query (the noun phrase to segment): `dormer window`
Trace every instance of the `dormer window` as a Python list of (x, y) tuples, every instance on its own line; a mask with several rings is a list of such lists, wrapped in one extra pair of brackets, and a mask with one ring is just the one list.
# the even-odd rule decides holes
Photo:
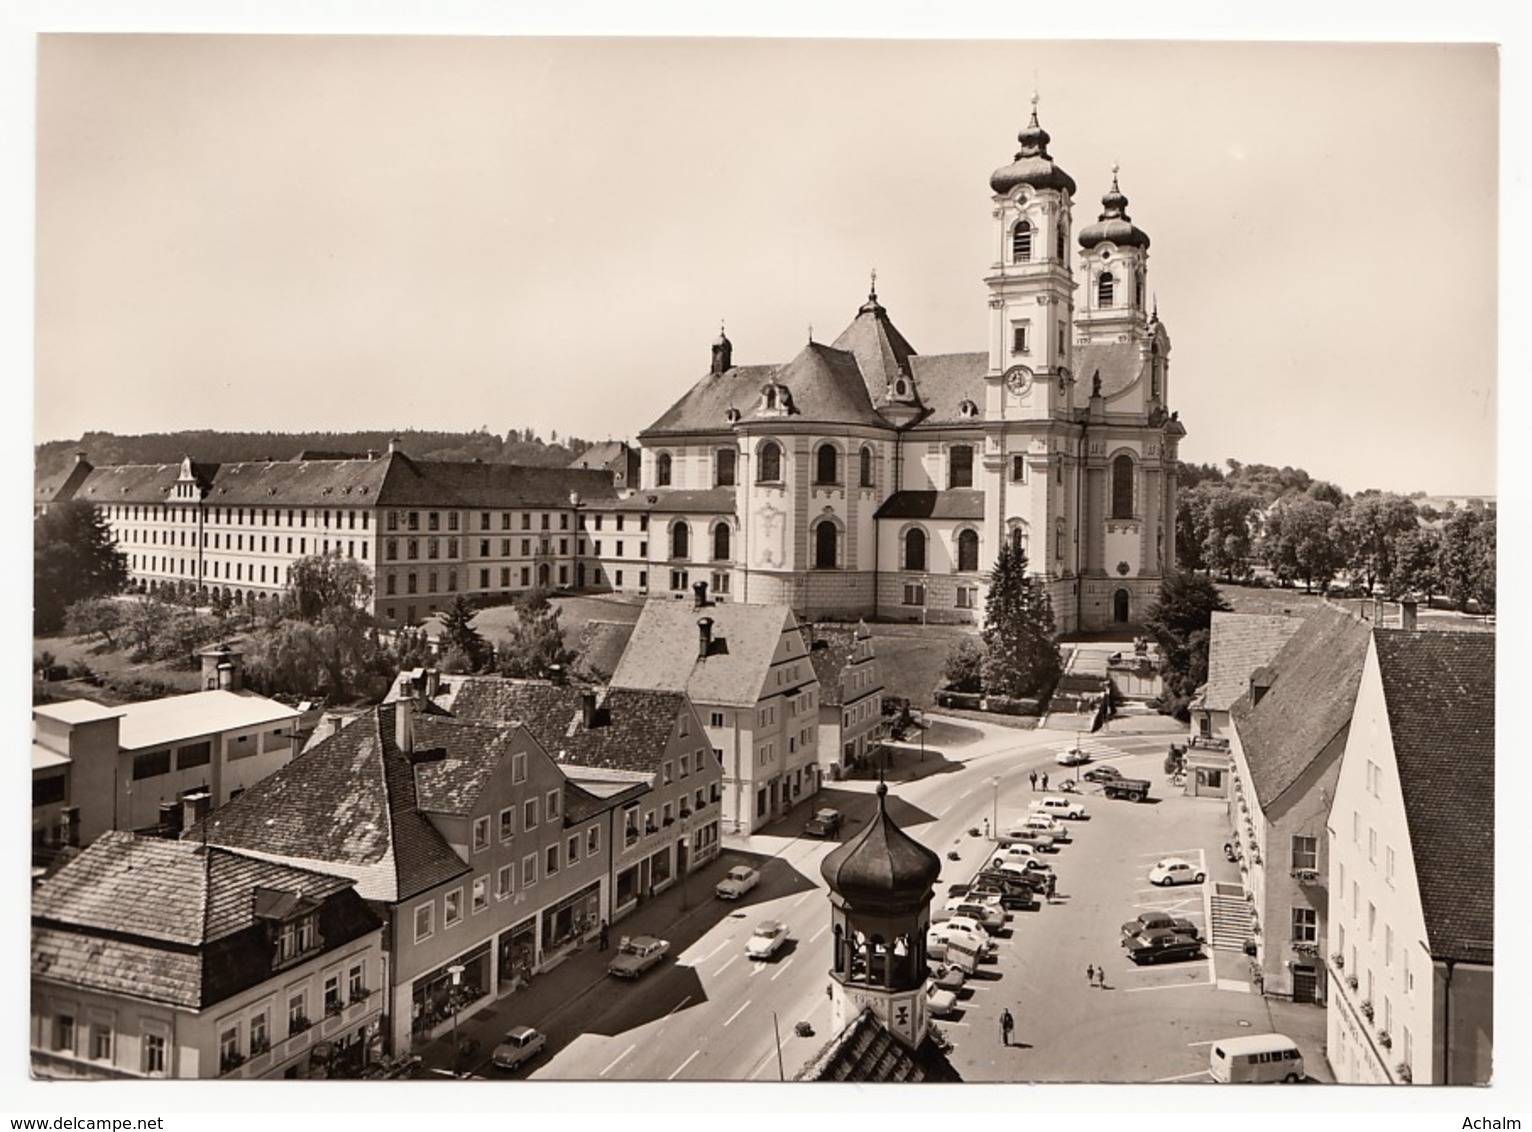
[(272, 961), (274, 970), (289, 966), (319, 951), (322, 946), (318, 920), (319, 902), (301, 894), (280, 890), (257, 888), (254, 894), (254, 917), (268, 925), (273, 944)]
[(1012, 254), (1013, 262), (1018, 263), (1030, 262), (1032, 255), (1032, 245), (1033, 229), (1029, 221), (1024, 219), (1019, 221), (1013, 230), (1012, 239)]
[(672, 481), (672, 459), (669, 453), (660, 453), (655, 460), (656, 486), (670, 486)]
[(969, 399), (964, 399), (959, 406), (959, 416), (966, 418), (972, 418), (977, 416), (978, 410), (976, 403)]

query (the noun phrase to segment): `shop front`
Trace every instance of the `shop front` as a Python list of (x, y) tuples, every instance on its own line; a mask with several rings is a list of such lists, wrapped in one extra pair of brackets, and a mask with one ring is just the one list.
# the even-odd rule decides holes
[[(448, 1030), (456, 1018), (473, 1010), (487, 997), (491, 982), (491, 943), (487, 940), (476, 947), (414, 981), (412, 985), (412, 1037), (416, 1040), (435, 1038)], [(451, 968), (459, 964), (464, 968), (457, 983), (453, 980)]]
[(584, 888), (542, 911), (542, 955), (544, 964), (553, 956), (561, 954), (585, 939), (595, 936), (601, 922), (600, 907), (600, 882), (596, 880)]
[(536, 918), (528, 917), (527, 919), (500, 934), (497, 943), (497, 995), (504, 995), (529, 981), (538, 964)]

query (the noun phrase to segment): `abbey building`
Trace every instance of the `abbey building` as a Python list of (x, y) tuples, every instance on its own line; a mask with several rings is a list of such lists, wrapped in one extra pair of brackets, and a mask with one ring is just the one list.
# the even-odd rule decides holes
[(1131, 221), (1115, 175), (1096, 222), (1074, 228), (1075, 182), (1053, 159), (1034, 110), (1013, 161), (991, 174), (992, 260), (984, 277), (990, 313), (988, 341), (969, 354), (921, 355), (898, 330), (873, 289), (848, 326), (830, 344), (810, 341), (786, 364), (736, 365), (727, 336), (714, 343), (709, 371), (641, 435), (643, 485), (630, 503), (646, 511), (672, 589), (709, 576), (718, 597), (791, 605), (800, 615), (968, 622), (982, 618), (985, 578), (1004, 539), (1025, 549), (1031, 571), (1045, 579), (1061, 631), (1140, 621), (1174, 555), (1177, 445), (1185, 430), (1168, 407), (1169, 337), (1148, 300), (1148, 235)]

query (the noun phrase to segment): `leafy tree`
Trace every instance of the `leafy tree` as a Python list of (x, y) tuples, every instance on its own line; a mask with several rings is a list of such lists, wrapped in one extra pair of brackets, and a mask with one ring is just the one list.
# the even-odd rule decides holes
[(46, 514), (34, 521), (34, 633), (53, 632), (63, 625), (66, 609), (77, 601), (121, 592), (128, 580), (127, 557), (115, 548), (107, 524), (90, 503), (75, 499), (50, 506)]
[(964, 693), (978, 693), (983, 687), (982, 673), (984, 660), (984, 649), (978, 640), (972, 637), (964, 637), (950, 649), (943, 669), (943, 682), (951, 690)]
[(1440, 534), (1434, 528), (1417, 528), (1396, 536), (1390, 555), (1394, 566), (1387, 592), (1392, 597), (1407, 592), (1421, 593), (1428, 602), (1442, 587), (1437, 571), (1437, 562), (1441, 544)]
[(368, 688), (377, 679), (392, 676), (396, 656), (379, 644), (375, 620), (365, 607), (372, 594), (371, 576), (358, 562), (333, 554), (306, 557), (292, 564), (287, 589), (251, 638), (246, 664), (253, 684), (266, 690), (305, 694), (327, 691), (332, 698), (345, 700)]
[(107, 649), (114, 650), (118, 647), (116, 638), (123, 626), (123, 608), (121, 602), (109, 598), (97, 597), (76, 602), (66, 610), (65, 628), (70, 635), (78, 637), (101, 637)]
[(1336, 485), (1327, 481), (1313, 481), (1305, 492), (1309, 497), (1332, 505), (1338, 508), (1344, 505), (1347, 497), (1343, 491)]
[(287, 589), (280, 604), (279, 615), (307, 621), (334, 624), (352, 624), (367, 620), (366, 607), (373, 593), (371, 574), (356, 560), (336, 554), (301, 557), (289, 570)]
[(1258, 495), (1236, 487), (1220, 486), (1206, 493), (1206, 528), (1203, 538), (1202, 557), (1208, 570), (1222, 572), (1229, 581), (1247, 574), (1253, 550), (1252, 521), (1262, 502)]
[(1392, 493), (1371, 492), (1357, 495), (1342, 513), (1341, 520), (1348, 533), (1351, 553), (1348, 566), (1365, 579), (1370, 591), (1376, 582), (1389, 590), (1396, 565), (1395, 554), (1400, 536), (1418, 530), (1417, 507), (1411, 500)]
[(502, 638), (498, 648), (498, 668), (501, 675), (516, 678), (549, 678), (568, 673), (577, 656), (566, 646), (558, 608), (550, 601), (546, 590), (534, 589), (525, 592), (516, 602), (517, 618), (509, 638)]
[[(466, 596), (459, 594), (441, 617), (442, 642), (446, 655), (443, 665), (448, 671), (461, 672), (476, 672), (484, 663), (489, 648), (482, 635), (472, 624), (476, 613), (473, 603)], [(455, 666), (448, 668), (447, 659), (451, 659)]]
[(1222, 485), (1220, 480), (1200, 482), (1178, 493), (1176, 517), (1176, 550), (1178, 567), (1191, 570), (1207, 569), (1204, 549), (1209, 529), (1208, 517), (1210, 497)]
[(1496, 543), (1495, 517), (1493, 512), (1465, 508), (1453, 511), (1443, 528), (1437, 559), (1437, 574), (1448, 597), (1460, 604), (1466, 604), (1471, 599), (1480, 603), (1482, 608), (1493, 609), (1495, 600), (1495, 565)]
[(1005, 542), (989, 577), (989, 590), (982, 638), (984, 642), (983, 683), (986, 692), (1015, 697), (1044, 695), (1054, 687), (1062, 671), (1062, 660), (1055, 636), (1055, 620), (1049, 597), (1039, 581), (1028, 574), (1026, 552)]
[(1188, 705), (1197, 688), (1207, 680), (1211, 620), (1213, 612), (1230, 610), (1213, 580), (1207, 577), (1184, 571), (1167, 576), (1162, 582), (1158, 598), (1145, 617), (1144, 628), (1159, 646), (1163, 687), (1160, 710), (1181, 719), (1190, 719)]
[(1279, 502), (1269, 515), (1265, 543), (1266, 556), (1274, 571), (1284, 580), (1301, 579), (1309, 591), (1317, 581), (1322, 588), (1326, 587), (1346, 560), (1344, 552), (1345, 538), (1336, 521), (1336, 507), (1332, 504), (1301, 495)]

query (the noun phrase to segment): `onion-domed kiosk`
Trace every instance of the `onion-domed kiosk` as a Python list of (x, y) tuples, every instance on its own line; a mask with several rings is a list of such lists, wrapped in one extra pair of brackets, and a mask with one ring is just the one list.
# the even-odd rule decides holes
[(933, 887), (942, 867), (938, 855), (906, 834), (887, 813), (887, 784), (880, 782), (877, 788), (877, 811), (867, 827), (825, 858), (821, 872), (829, 887), (832, 910), (832, 1027), (838, 1031), (869, 1008), (887, 1030), (913, 1049), (925, 1041), (927, 1026), (925, 990), (927, 975), (926, 941)]

